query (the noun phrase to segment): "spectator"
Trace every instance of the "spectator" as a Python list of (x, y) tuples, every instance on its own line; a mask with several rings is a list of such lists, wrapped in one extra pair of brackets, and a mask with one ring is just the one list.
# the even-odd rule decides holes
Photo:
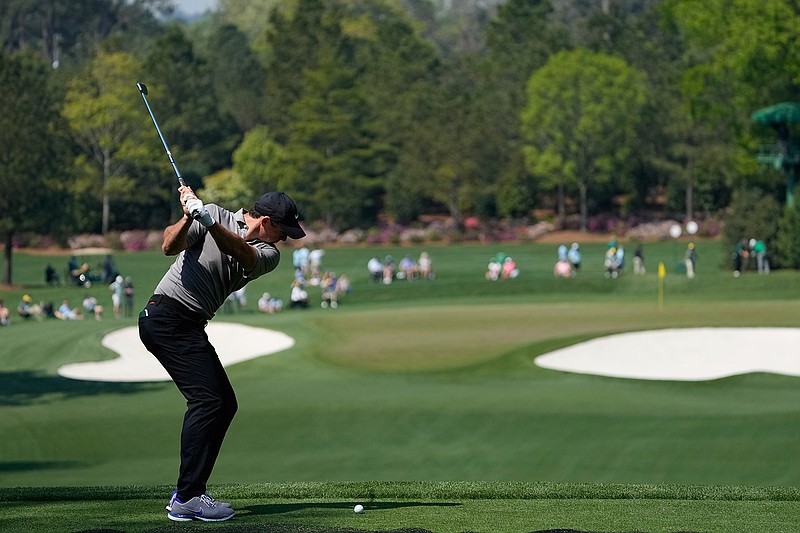
[(739, 277), (741, 273), (743, 264), (743, 260), (750, 256), (749, 255), (746, 245), (745, 241), (743, 240), (738, 242), (734, 250), (732, 257), (734, 265), (734, 277)]
[(394, 278), (395, 274), (395, 265), (392, 255), (387, 255), (384, 260), (383, 267), (383, 284), (391, 284)]
[(234, 297), (234, 300), (238, 307), (238, 311), (245, 311), (247, 307), (246, 287), (243, 287), (230, 294)]
[(307, 292), (301, 279), (295, 279), (292, 284), (292, 287), (290, 295), (290, 308), (307, 308), (309, 297)]
[(17, 309), (19, 314), (23, 319), (28, 320), (33, 316), (32, 299), (30, 295), (24, 294), (22, 299), (18, 305)]
[(382, 262), (376, 257), (372, 257), (367, 263), (367, 267), (369, 274), (369, 278), (371, 282), (379, 282), (382, 280), (384, 267)]
[(5, 306), (4, 301), (0, 298), (0, 326), (6, 326), (10, 325), (10, 313), (9, 309)]
[(571, 247), (567, 253), (567, 258), (572, 268), (572, 274), (574, 275), (579, 270), (582, 260), (582, 256), (579, 245), (578, 243), (572, 243)]
[(49, 302), (44, 302), (41, 306), (41, 311), (43, 316), (47, 318), (56, 318), (54, 306), (52, 302), (48, 301)]
[(568, 251), (567, 247), (565, 243), (561, 243), (563, 244), (560, 244), (557, 250), (557, 260), (560, 261), (567, 261), (568, 259)]
[(113, 311), (115, 319), (121, 319), (121, 310), (122, 300), (124, 293), (124, 281), (122, 275), (117, 275), (113, 283), (109, 284), (109, 288), (112, 292), (112, 299)]
[(762, 240), (758, 240), (752, 239), (752, 251), (755, 255), (756, 259), (757, 269), (759, 274), (768, 274), (770, 271), (770, 267), (765, 244)]
[(322, 267), (321, 263), (325, 252), (321, 249), (312, 249), (308, 254), (308, 267), (312, 278), (315, 271), (318, 279), (322, 271)]
[(278, 312), (282, 310), (283, 305), (283, 301), (279, 299), (271, 297), (270, 293), (264, 292), (262, 296), (258, 301), (258, 307), (259, 311), (263, 313), (270, 314)]
[(57, 317), (63, 320), (78, 320), (84, 318), (78, 309), (74, 309), (69, 306), (69, 303), (67, 299), (63, 300), (61, 305), (55, 313), (56, 317)]
[(687, 247), (684, 263), (685, 261), (686, 272), (687, 278), (692, 279), (695, 277), (695, 269), (697, 256), (694, 243), (690, 242)]
[(79, 264), (77, 259), (73, 254), (68, 261), (68, 274), (72, 282), (73, 283), (80, 286), (84, 285), (86, 273), (89, 271), (89, 267), (88, 263)]
[(619, 275), (619, 265), (617, 251), (615, 247), (611, 247), (607, 249), (605, 256), (604, 263), (606, 271), (606, 278), (617, 278)]
[(519, 273), (515, 261), (510, 257), (506, 257), (502, 264), (502, 275), (503, 279), (513, 279), (517, 277)]
[(555, 264), (554, 271), (554, 275), (557, 277), (570, 278), (572, 275), (572, 268), (570, 262), (567, 260), (560, 260)]
[(127, 276), (125, 279), (123, 294), (124, 298), (124, 313), (125, 317), (133, 317), (134, 299), (135, 292), (131, 277)]
[(634, 259), (634, 274), (639, 275), (645, 275), (645, 268), (643, 254), (643, 247), (640, 243), (635, 250)]
[(104, 309), (103, 306), (99, 305), (97, 299), (91, 295), (87, 294), (83, 300), (82, 305), (87, 314), (93, 315), (96, 320), (101, 320)]
[(432, 262), (427, 252), (423, 251), (420, 255), (418, 262), (419, 275), (424, 279), (434, 279), (434, 275), (432, 271)]
[(304, 279), (308, 275), (309, 271), (309, 259), (310, 251), (305, 245), (299, 248), (294, 250), (293, 255), (293, 264), (295, 271), (300, 273)]
[(55, 269), (52, 265), (48, 263), (45, 270), (45, 280), (47, 285), (50, 286), (56, 285), (60, 285), (60, 279), (58, 274)]
[(486, 279), (493, 281), (497, 281), (500, 277), (502, 270), (502, 264), (500, 260), (497, 256), (493, 256), (490, 260), (487, 267), (487, 271), (485, 275)]
[(330, 307), (334, 309), (338, 307), (338, 303), (337, 280), (334, 272), (326, 272), (323, 277), (320, 286), (322, 289), (322, 298), (321, 307), (324, 308)]
[(119, 273), (116, 266), (115, 262), (111, 254), (107, 254), (104, 259), (102, 267), (102, 271), (103, 281), (106, 284), (112, 284)]
[(396, 276), (400, 279), (406, 279), (410, 281), (416, 278), (418, 270), (416, 264), (410, 255), (405, 255), (399, 264), (399, 270)]
[(338, 294), (345, 294), (350, 292), (352, 288), (349, 279), (346, 275), (340, 275), (337, 280), (336, 286)]

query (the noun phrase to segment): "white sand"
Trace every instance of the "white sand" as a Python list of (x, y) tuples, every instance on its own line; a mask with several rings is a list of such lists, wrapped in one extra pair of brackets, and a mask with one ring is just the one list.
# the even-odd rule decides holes
[(800, 329), (792, 328), (694, 328), (690, 329), (673, 329), (627, 333), (599, 338), (545, 354), (536, 358), (535, 363), (540, 367), (569, 372), (633, 379), (652, 380), (703, 381), (754, 372), (764, 372), (800, 376)]
[[(58, 369), (58, 374), (64, 377), (75, 379), (93, 381), (124, 382), (168, 381), (171, 379), (155, 357), (146, 350), (139, 338), (137, 327), (127, 327), (115, 331), (105, 336), (102, 341), (102, 345), (119, 354), (119, 358), (98, 362), (88, 362), (65, 365)], [(285, 334), (271, 330), (223, 322), (217, 322), (208, 324), (206, 330), (210, 341), (216, 349), (223, 366), (231, 365), (284, 350), (294, 345), (294, 340)]]
[[(704, 381), (753, 372), (764, 372), (800, 376), (800, 328), (694, 328), (634, 332), (598, 338), (539, 356), (534, 362), (541, 367), (561, 371), (624, 378), (650, 380)], [(166, 381), (170, 379), (158, 362), (141, 344), (136, 327), (128, 327), (109, 333), (101, 343), (121, 356), (113, 360), (65, 365), (57, 371), (62, 376), (81, 380), (123, 382)], [(208, 324), (207, 332), (219, 355), (223, 365), (227, 366), (284, 350), (294, 345), (292, 338), (280, 332), (230, 323), (218, 322)]]

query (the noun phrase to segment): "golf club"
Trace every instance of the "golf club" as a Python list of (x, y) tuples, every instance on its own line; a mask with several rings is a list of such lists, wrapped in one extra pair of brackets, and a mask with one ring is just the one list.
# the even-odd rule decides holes
[[(145, 84), (141, 83), (137, 83), (137, 87), (141, 94), (148, 111), (172, 166), (177, 177), (181, 187), (187, 186), (186, 185), (174, 160), (170, 150), (165, 140), (147, 99), (148, 90)], [(190, 214), (194, 218), (198, 218), (201, 214), (198, 212), (194, 212)]]

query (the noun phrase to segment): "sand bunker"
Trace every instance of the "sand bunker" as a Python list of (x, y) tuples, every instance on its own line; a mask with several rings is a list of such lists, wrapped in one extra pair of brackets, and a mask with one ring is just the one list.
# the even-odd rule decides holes
[[(60, 367), (57, 374), (68, 378), (92, 381), (123, 382), (136, 382), (167, 381), (171, 379), (155, 357), (147, 351), (140, 341), (137, 327), (127, 327), (110, 333), (103, 338), (102, 345), (119, 354), (118, 358), (111, 360), (70, 364)], [(218, 322), (209, 324), (206, 329), (209, 339), (216, 349), (224, 367), (284, 350), (294, 345), (294, 339), (280, 332), (237, 324)]]
[(796, 376), (800, 376), (800, 329), (792, 328), (695, 328), (691, 329), (671, 329), (628, 333), (598, 338), (539, 356), (534, 361), (540, 367), (567, 372), (646, 380), (704, 381), (753, 372), (764, 372)]
[[(536, 357), (535, 364), (544, 368), (568, 372), (645, 380), (702, 381), (755, 372), (762, 372), (800, 376), (800, 328), (693, 328), (635, 332), (602, 337)], [(76, 363), (61, 367), (57, 372), (62, 376), (81, 380), (123, 382), (166, 381), (171, 380), (158, 362), (140, 343), (137, 327), (128, 327), (109, 333), (101, 343), (121, 356), (117, 359), (99, 362)], [(223, 365), (227, 366), (284, 350), (294, 345), (292, 338), (280, 332), (230, 323), (218, 322), (208, 324), (207, 332), (219, 355)]]

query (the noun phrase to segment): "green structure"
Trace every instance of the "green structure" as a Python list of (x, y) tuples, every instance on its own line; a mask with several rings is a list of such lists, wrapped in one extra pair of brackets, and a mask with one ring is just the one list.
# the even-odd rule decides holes
[(776, 131), (777, 143), (760, 145), (756, 157), (759, 164), (771, 166), (777, 170), (783, 169), (787, 176), (786, 201), (789, 206), (795, 206), (794, 190), (800, 165), (800, 143), (796, 140), (792, 140), (790, 132), (790, 123), (800, 123), (800, 103), (790, 102), (783, 102), (758, 110), (752, 114), (752, 119), (757, 123), (770, 126)]

